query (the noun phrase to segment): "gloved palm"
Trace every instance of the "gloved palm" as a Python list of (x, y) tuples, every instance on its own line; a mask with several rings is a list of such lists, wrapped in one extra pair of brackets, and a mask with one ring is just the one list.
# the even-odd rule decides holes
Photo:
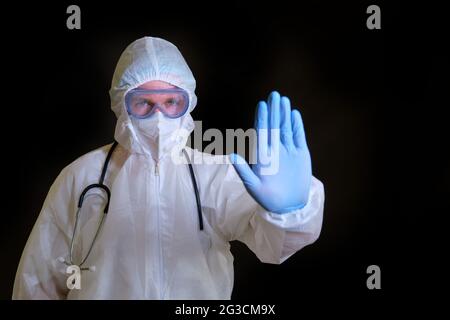
[(256, 163), (250, 167), (243, 158), (236, 154), (231, 154), (230, 159), (248, 191), (257, 202), (268, 211), (276, 213), (286, 213), (304, 207), (307, 203), (311, 181), (311, 161), (309, 151), (307, 147), (303, 125), (300, 113), (296, 110), (291, 111), (290, 100), (286, 97), (282, 97), (276, 92), (272, 92), (267, 102), (260, 102), (257, 107), (257, 115), (255, 121), (255, 128), (257, 133), (256, 156)]

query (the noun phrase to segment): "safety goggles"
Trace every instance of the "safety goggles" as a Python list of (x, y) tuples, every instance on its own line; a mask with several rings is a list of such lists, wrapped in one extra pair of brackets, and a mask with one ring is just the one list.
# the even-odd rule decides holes
[(134, 89), (126, 93), (125, 102), (128, 113), (135, 118), (144, 119), (150, 117), (158, 110), (163, 113), (166, 117), (173, 118), (181, 117), (187, 110), (189, 106), (189, 96), (185, 90), (177, 88), (172, 89), (152, 90)]

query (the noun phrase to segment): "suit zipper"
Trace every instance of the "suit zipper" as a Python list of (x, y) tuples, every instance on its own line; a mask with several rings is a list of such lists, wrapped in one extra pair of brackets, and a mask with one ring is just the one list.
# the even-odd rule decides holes
[(155, 186), (156, 190), (155, 195), (156, 200), (157, 228), (157, 233), (159, 249), (159, 283), (160, 295), (160, 299), (164, 299), (164, 279), (163, 256), (163, 252), (161, 236), (161, 228), (160, 205), (160, 187), (159, 164), (158, 160), (155, 164), (155, 177), (156, 181)]

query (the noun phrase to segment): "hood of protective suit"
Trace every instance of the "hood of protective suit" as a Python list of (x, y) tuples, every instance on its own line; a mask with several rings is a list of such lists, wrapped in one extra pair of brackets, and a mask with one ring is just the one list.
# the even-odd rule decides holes
[[(189, 96), (189, 112), (177, 119), (175, 128), (172, 121), (171, 129), (179, 131), (181, 136), (171, 135), (172, 142), (168, 144), (172, 147), (176, 144), (186, 143), (185, 136), (191, 133), (194, 128), (194, 122), (190, 114), (196, 105), (197, 99), (195, 92), (196, 83), (192, 73), (182, 55), (175, 45), (163, 39), (151, 37), (145, 37), (135, 41), (128, 46), (122, 54), (117, 64), (114, 74), (110, 91), (111, 107), (117, 117), (117, 122), (115, 132), (115, 139), (124, 147), (132, 153), (138, 153), (152, 156), (156, 161), (169, 150), (167, 141), (160, 141), (160, 139), (145, 140), (142, 130), (128, 115), (125, 104), (125, 95), (131, 90), (149, 81), (157, 80), (166, 82), (185, 90)], [(165, 125), (162, 118), (158, 125)]]

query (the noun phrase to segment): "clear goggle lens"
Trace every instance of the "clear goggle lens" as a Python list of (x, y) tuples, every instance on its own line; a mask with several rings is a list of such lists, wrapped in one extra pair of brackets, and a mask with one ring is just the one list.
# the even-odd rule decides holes
[(183, 115), (187, 111), (189, 104), (189, 98), (187, 92), (181, 89), (148, 90), (138, 89), (134, 89), (126, 94), (125, 100), (128, 113), (134, 117), (142, 119), (147, 118), (154, 114), (158, 110), (166, 116), (170, 118), (177, 118)]

